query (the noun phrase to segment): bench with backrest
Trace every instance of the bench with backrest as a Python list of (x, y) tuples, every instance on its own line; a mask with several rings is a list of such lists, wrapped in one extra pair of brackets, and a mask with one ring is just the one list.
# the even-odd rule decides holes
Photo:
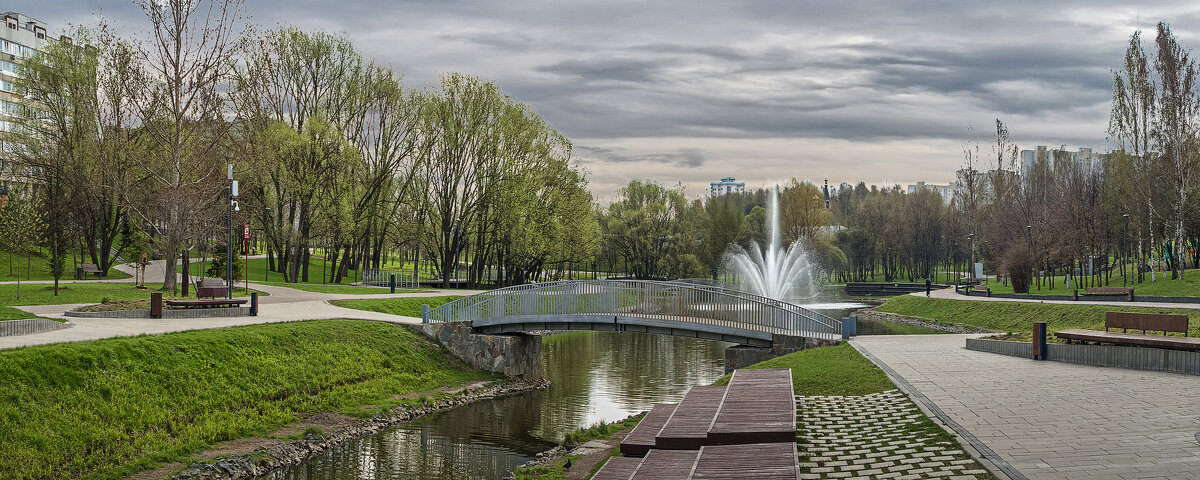
[(1126, 296), (1129, 302), (1134, 300), (1134, 288), (1130, 287), (1090, 287), (1085, 289), (1084, 295), (1089, 296), (1108, 296), (1119, 295)]
[(229, 307), (236, 307), (244, 304), (248, 301), (244, 299), (199, 299), (197, 300), (165, 300), (164, 303), (168, 306), (178, 308), (206, 308)]
[[(1122, 345), (1193, 350), (1200, 350), (1200, 338), (1188, 337), (1188, 317), (1184, 315), (1134, 313), (1125, 312), (1105, 312), (1105, 331), (1074, 329), (1056, 332), (1054, 336), (1073, 342), (1090, 342)], [(1166, 335), (1168, 332), (1183, 333), (1183, 337)], [(1146, 334), (1148, 332), (1159, 332), (1163, 335)], [(1129, 333), (1130, 330), (1141, 331), (1141, 333)], [(1120, 329), (1122, 332), (1110, 332), (1114, 329)]]
[(102, 278), (103, 271), (95, 264), (87, 263), (83, 263), (80, 268), (80, 272), (84, 275), (88, 275), (95, 274), (98, 278)]
[(227, 292), (226, 283), (221, 279), (205, 277), (197, 280), (195, 284), (196, 298), (203, 298), (207, 297), (211, 298), (222, 297), (226, 296)]

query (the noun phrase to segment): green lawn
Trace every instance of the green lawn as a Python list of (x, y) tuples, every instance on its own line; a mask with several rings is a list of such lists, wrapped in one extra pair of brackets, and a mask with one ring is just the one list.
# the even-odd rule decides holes
[[(364, 287), (334, 284), (328, 285), (296, 283), (292, 284), (280, 282), (271, 282), (266, 285), (290, 288), (306, 291), (319, 293), (338, 294), (370, 295), (387, 294), (391, 293), (390, 289), (386, 288), (370, 287)], [(397, 289), (395, 293), (418, 293), (423, 290)]]
[(4, 441), (0, 443), (0, 479), (86, 478), (91, 479), (118, 479), (162, 463), (193, 460), (193, 456), (219, 441), (267, 434), (305, 414), (328, 411), (367, 418), (384, 408), (440, 396), (435, 389), (483, 379), (498, 380), (497, 375), (473, 370), (409, 327), (379, 322), (334, 320), (283, 323), (29, 347), (0, 351), (0, 415)]
[[(1160, 271), (1157, 281), (1151, 282), (1149, 274), (1145, 274), (1145, 281), (1141, 284), (1136, 283), (1136, 276), (1131, 276), (1131, 281), (1124, 285), (1135, 288), (1135, 295), (1160, 296), (1188, 296), (1193, 297), (1200, 296), (1200, 270), (1186, 270), (1184, 274), (1184, 280), (1171, 280), (1169, 271), (1165, 279)], [(1050, 289), (1048, 282), (1044, 282), (1042, 288), (1038, 289), (1036, 284), (1032, 285), (1029, 293), (1035, 295), (1072, 295), (1073, 290), (1078, 290), (1081, 295), (1086, 288), (1075, 285), (1068, 290), (1063, 276), (1057, 276), (1054, 282), (1054, 289)], [(995, 293), (1013, 293), (1012, 284), (1005, 285), (995, 281), (989, 281), (987, 285)], [(1099, 287), (1122, 287), (1122, 277), (1114, 274), (1107, 284)]]
[(361, 310), (411, 317), (422, 317), (422, 305), (429, 305), (432, 309), (463, 297), (464, 296), (449, 296), (421, 297), (382, 299), (369, 299), (337, 300), (330, 302), (337, 306)]
[(946, 324), (966, 324), (989, 329), (1007, 332), (1031, 332), (1033, 322), (1046, 322), (1048, 330), (1052, 332), (1060, 330), (1078, 328), (1104, 330), (1104, 313), (1109, 311), (1180, 314), (1189, 316), (1191, 326), (1189, 336), (1200, 336), (1200, 310), (1096, 305), (1073, 305), (1026, 302), (999, 302), (935, 299), (906, 295), (892, 298), (877, 309), (881, 311), (922, 318)]
[[(0, 282), (17, 281), (18, 266), (20, 275), (20, 281), (35, 280), (53, 280), (53, 276), (49, 272), (49, 261), (44, 255), (32, 255), (27, 259), (23, 256), (12, 254), (0, 248)], [(74, 280), (74, 265), (69, 257), (65, 262), (66, 272), (61, 280)], [(131, 278), (129, 275), (112, 268), (104, 278), (109, 279), (118, 279)], [(94, 274), (86, 278), (95, 279)], [(25, 265), (28, 259), (29, 265)]]
[[(882, 371), (863, 356), (847, 342), (843, 342), (836, 346), (807, 349), (765, 361), (746, 367), (751, 369), (764, 368), (791, 368), (795, 395), (862, 395), (887, 391), (895, 388)], [(727, 385), (730, 377), (729, 374), (713, 383), (717, 385)]]
[(29, 319), (38, 317), (12, 307), (0, 307), (0, 321), (15, 320)]
[[(133, 283), (61, 282), (59, 289), (59, 295), (55, 296), (52, 284), (21, 284), (19, 300), (17, 294), (17, 285), (10, 284), (0, 285), (0, 305), (45, 305), (91, 303), (100, 303), (105, 300), (128, 300), (147, 299), (154, 290), (154, 285), (148, 285), (151, 289), (143, 290), (135, 288)], [(234, 296), (243, 295), (243, 291), (235, 287)], [(268, 295), (260, 291), (260, 295)], [(167, 297), (173, 296), (167, 293)]]

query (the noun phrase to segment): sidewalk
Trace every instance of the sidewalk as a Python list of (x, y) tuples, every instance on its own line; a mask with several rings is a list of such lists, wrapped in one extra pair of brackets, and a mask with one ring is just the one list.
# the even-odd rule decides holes
[(857, 336), (851, 343), (886, 370), (904, 391), (963, 430), (960, 434), (987, 456), (994, 451), (994, 463), (1018, 473), (1013, 478), (1068, 479), (1195, 478), (1200, 469), (1200, 448), (1196, 436), (1200, 429), (1200, 407), (1196, 402), (1200, 378), (1187, 375), (1036, 361), (964, 349), (966, 335)]
[[(1064, 300), (1035, 300), (1006, 298), (962, 295), (955, 292), (954, 287), (932, 291), (929, 298), (978, 301), (1001, 302), (1015, 302), (1038, 303), (1073, 305), (1100, 305), (1134, 307), (1171, 308), (1192, 309), (1200, 309), (1200, 303), (1131, 302), (1123, 301), (1088, 301), (1082, 300), (1078, 301)], [(921, 297), (926, 297), (922, 291), (910, 295)]]

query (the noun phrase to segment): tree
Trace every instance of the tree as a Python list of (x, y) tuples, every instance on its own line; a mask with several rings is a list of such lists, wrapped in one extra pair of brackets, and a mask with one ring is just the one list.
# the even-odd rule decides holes
[(198, 213), (223, 211), (220, 190), (224, 162), (228, 162), (226, 145), (229, 123), (225, 121), (227, 83), (232, 72), (233, 62), (247, 39), (242, 0), (137, 0), (137, 4), (149, 20), (151, 27), (148, 40), (134, 42), (133, 56), (139, 69), (126, 84), (125, 93), (135, 108), (143, 138), (148, 144), (146, 155), (138, 159), (147, 186), (153, 189), (135, 209), (145, 223), (164, 227), (153, 238), (166, 261), (164, 289), (175, 290), (177, 280), (174, 274), (181, 247), (197, 231), (216, 231), (219, 224), (194, 218)]
[(686, 203), (681, 194), (652, 182), (645, 182), (634, 179), (618, 191), (618, 199), (605, 210), (601, 217), (601, 227), (606, 244), (629, 265), (627, 271), (640, 280), (664, 277), (661, 259), (676, 254), (678, 250), (686, 245), (678, 240), (683, 232), (681, 220)]
[(812, 241), (821, 231), (830, 225), (830, 212), (824, 208), (824, 199), (820, 190), (810, 182), (799, 182), (795, 177), (788, 184), (780, 193), (780, 226), (785, 242), (790, 243), (800, 240)]
[(1183, 280), (1186, 208), (1197, 165), (1196, 135), (1200, 113), (1200, 97), (1196, 92), (1196, 63), (1176, 40), (1168, 25), (1164, 22), (1159, 22), (1156, 35), (1157, 55), (1154, 63), (1160, 87), (1158, 114), (1156, 121), (1156, 138), (1159, 149), (1168, 159), (1171, 174), (1171, 219), (1175, 234), (1172, 258), (1173, 277)]
[[(0, 238), (6, 249), (24, 256), (26, 260), (28, 274), (29, 256), (37, 249), (37, 245), (42, 241), (44, 232), (47, 226), (44, 217), (44, 211), (39, 198), (23, 192), (10, 192), (8, 200), (0, 211)], [(17, 281), (17, 299), (20, 299), (20, 268), (18, 264)]]

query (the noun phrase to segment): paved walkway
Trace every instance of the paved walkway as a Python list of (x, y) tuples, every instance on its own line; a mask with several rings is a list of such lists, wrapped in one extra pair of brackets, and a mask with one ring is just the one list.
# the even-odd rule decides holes
[(1036, 361), (964, 349), (966, 335), (911, 335), (907, 336), (861, 336), (851, 343), (886, 369), (909, 394), (962, 428), (986, 457), (994, 455), (997, 464), (1015, 470), (1014, 478), (1065, 479), (1197, 478), (1200, 472), (1200, 378), (1187, 375)]
[[(930, 297), (944, 299), (1001, 302), (1020, 302), (1077, 305), (1106, 305), (1130, 307), (1174, 308), (1191, 309), (1200, 309), (1200, 303), (1174, 303), (1152, 302), (1102, 301), (1047, 300), (1035, 300), (962, 295), (955, 292), (954, 287), (932, 291)], [(924, 292), (917, 292), (909, 295), (921, 297), (925, 296)]]
[[(174, 319), (130, 319), (65, 317), (64, 313), (81, 305), (47, 305), (14, 307), (41, 317), (67, 319), (73, 327), (67, 329), (17, 336), (0, 336), (0, 349), (63, 342), (92, 340), (113, 337), (151, 334), (267, 323), (321, 319), (359, 319), (411, 324), (421, 323), (421, 319), (339, 307), (328, 303), (332, 300), (404, 298), (476, 294), (480, 290), (429, 290), (415, 293), (379, 294), (332, 294), (311, 292), (279, 286), (251, 283), (251, 289), (267, 292), (269, 296), (260, 297), (261, 310), (259, 316)], [(156, 283), (148, 272), (148, 283)], [(131, 282), (132, 278), (116, 281)]]

